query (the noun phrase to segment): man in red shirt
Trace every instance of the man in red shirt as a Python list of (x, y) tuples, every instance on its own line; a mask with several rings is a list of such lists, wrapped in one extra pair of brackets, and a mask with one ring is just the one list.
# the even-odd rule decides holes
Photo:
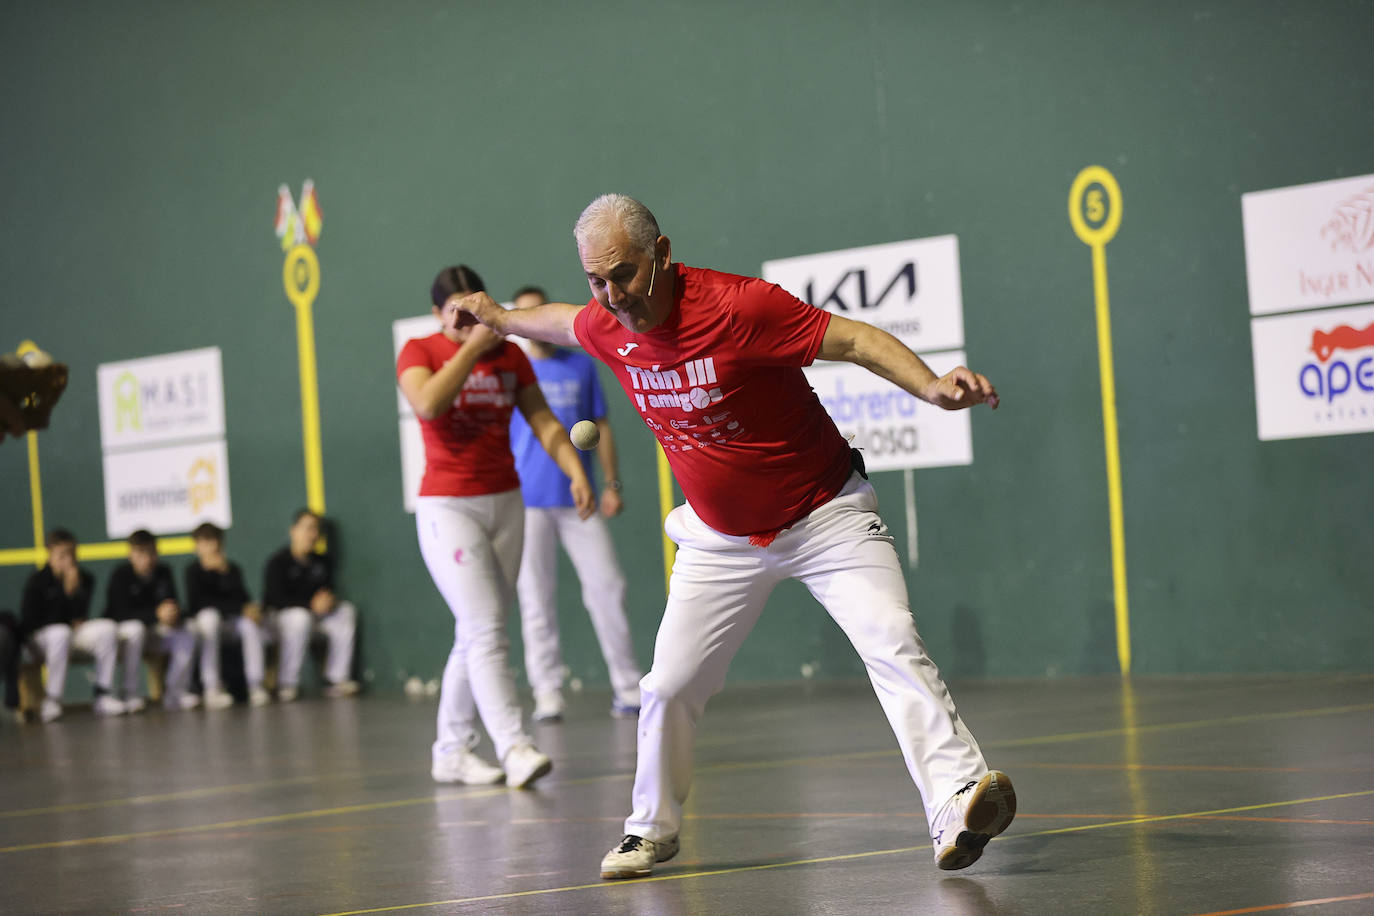
[(771, 283), (672, 263), (670, 243), (647, 208), (625, 195), (604, 195), (587, 206), (574, 231), (593, 298), (585, 307), (561, 303), (508, 313), (483, 293), (456, 301), (492, 329), (568, 346), (579, 345), (611, 367), (645, 422), (659, 439), (688, 502), (669, 513), (664, 530), (679, 546), (651, 670), (643, 680), (637, 768), (626, 835), (601, 861), (602, 878), (641, 877), (677, 853), (695, 730), (708, 699), (723, 687), (728, 664), (753, 626), (775, 584), (789, 577), (802, 581), (844, 631), (862, 658), (924, 804), (940, 869), (968, 867), (1013, 818), (1017, 799), (1007, 774), (989, 769), (916, 632), (901, 566), (861, 462), (824, 410), (800, 368), (819, 358), (857, 363), (929, 403), (949, 410), (999, 402), (988, 379), (961, 366), (941, 377), (886, 331), (805, 304)]

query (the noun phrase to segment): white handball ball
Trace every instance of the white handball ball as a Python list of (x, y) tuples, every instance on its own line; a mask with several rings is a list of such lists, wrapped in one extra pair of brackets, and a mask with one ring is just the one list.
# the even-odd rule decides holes
[(571, 441), (579, 450), (587, 451), (596, 447), (599, 441), (599, 429), (593, 421), (584, 419), (579, 421), (572, 426), (570, 432)]

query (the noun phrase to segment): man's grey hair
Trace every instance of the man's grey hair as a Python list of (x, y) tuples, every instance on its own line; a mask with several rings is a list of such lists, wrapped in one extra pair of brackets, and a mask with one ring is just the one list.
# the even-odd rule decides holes
[(603, 239), (618, 227), (624, 230), (632, 244), (649, 254), (654, 253), (657, 238), (661, 235), (656, 219), (646, 206), (634, 198), (621, 194), (610, 193), (599, 196), (586, 207), (575, 224), (574, 233), (579, 249), (583, 248), (590, 241)]

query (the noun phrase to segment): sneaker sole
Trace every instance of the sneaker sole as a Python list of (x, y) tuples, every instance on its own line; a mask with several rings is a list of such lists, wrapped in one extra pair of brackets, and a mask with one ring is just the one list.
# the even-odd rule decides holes
[(484, 779), (466, 780), (456, 776), (448, 776), (437, 774), (432, 771), (431, 775), (434, 782), (442, 784), (467, 785), (479, 786), (482, 785), (496, 785), (505, 781), (505, 776), (504, 772), (494, 776)]
[(966, 829), (960, 832), (953, 845), (940, 856), (936, 866), (942, 870), (959, 870), (974, 864), (981, 856), (988, 842), (1007, 828), (1014, 818), (1017, 805), (1014, 787), (1006, 773), (994, 770), (982, 778), (974, 789), (965, 818)]
[(552, 760), (547, 759), (518, 782), (511, 782), (507, 775), (507, 784), (514, 788), (526, 788), (538, 779), (548, 774), (552, 770), (553, 766)]
[[(600, 873), (600, 877), (605, 880), (622, 880), (649, 876), (652, 871), (652, 866), (641, 869), (622, 868), (618, 869), (607, 869), (603, 867)], [(656, 854), (655, 864), (660, 864), (669, 861), (677, 855), (680, 849), (680, 844), (675, 837), (671, 848), (666, 848), (663, 854)]]

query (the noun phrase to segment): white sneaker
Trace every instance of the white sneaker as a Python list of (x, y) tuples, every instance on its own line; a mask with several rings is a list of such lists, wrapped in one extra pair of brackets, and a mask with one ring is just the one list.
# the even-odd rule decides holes
[(931, 826), (935, 862), (941, 870), (955, 870), (967, 867), (978, 860), (988, 842), (1006, 829), (1014, 817), (1017, 805), (1015, 791), (1007, 774), (993, 769), (979, 780), (971, 780), (951, 796), (937, 813)]
[(204, 706), (208, 710), (219, 710), (227, 708), (234, 704), (233, 696), (228, 692), (222, 689), (206, 690), (203, 697)]
[(277, 692), (279, 702), (286, 703), (294, 702), (299, 697), (298, 688), (294, 687), (280, 687)]
[(435, 756), (433, 760), (431, 773), (434, 780), (441, 783), (459, 783), (471, 785), (489, 785), (501, 782), (506, 778), (506, 773), (500, 768), (488, 763), (467, 749), (460, 749), (455, 751)]
[(249, 702), (251, 706), (258, 707), (264, 706), (270, 703), (271, 697), (268, 691), (259, 685), (250, 689), (249, 694)]
[(634, 835), (625, 835), (620, 843), (609, 851), (602, 860), (600, 876), (604, 879), (622, 879), (648, 876), (655, 864), (665, 862), (673, 858), (679, 851), (679, 841), (676, 836), (665, 840), (653, 841)]
[(532, 719), (537, 722), (557, 722), (562, 720), (565, 710), (565, 704), (561, 690), (554, 690), (548, 691), (535, 691), (535, 704)]
[(188, 711), (196, 709), (200, 704), (200, 697), (194, 694), (184, 693), (177, 697), (168, 696), (164, 701), (164, 708), (170, 711)]
[(143, 697), (136, 696), (123, 700), (125, 714), (131, 714), (138, 713), (144, 711), (146, 707), (146, 702)]
[(44, 698), (41, 705), (39, 717), (43, 723), (49, 723), (60, 717), (63, 713), (63, 707), (59, 701), (48, 698)]
[(338, 683), (329, 685), (324, 689), (323, 694), (329, 698), (342, 698), (354, 696), (359, 692), (359, 686), (356, 681), (350, 680), (346, 680)]
[(525, 788), (552, 770), (552, 760), (530, 744), (518, 744), (508, 750), (503, 761), (507, 785), (516, 788)]
[(111, 695), (105, 694), (96, 697), (93, 703), (93, 710), (96, 716), (115, 716), (124, 714), (128, 709), (122, 701)]

